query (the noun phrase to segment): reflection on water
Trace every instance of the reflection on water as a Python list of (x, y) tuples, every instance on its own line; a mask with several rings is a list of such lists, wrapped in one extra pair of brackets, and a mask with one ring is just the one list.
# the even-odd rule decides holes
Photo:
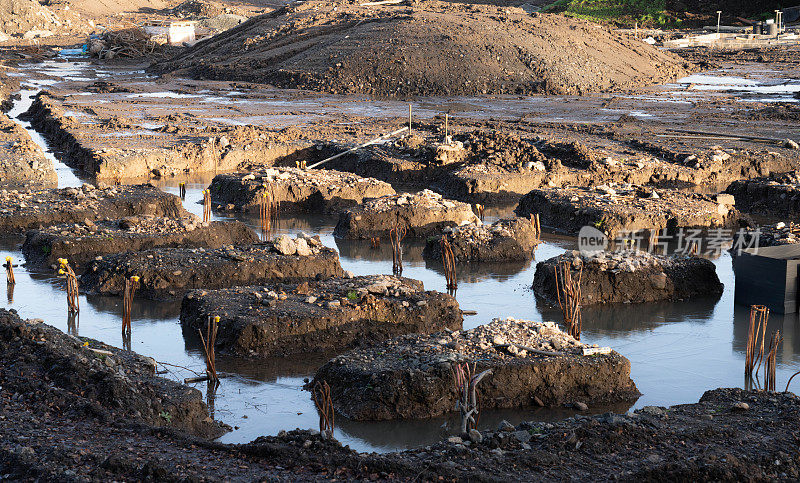
[[(734, 276), (730, 258), (726, 253), (713, 261), (726, 288), (720, 297), (695, 299), (684, 302), (585, 307), (583, 341), (613, 347), (632, 361), (632, 377), (643, 394), (634, 407), (650, 404), (665, 405), (696, 401), (705, 390), (719, 386), (743, 386), (744, 351), (748, 326), (748, 307), (733, 307)], [(130, 345), (133, 350), (155, 358), (166, 377), (182, 380), (204, 370), (203, 353), (196, 333), (182, 328), (179, 322), (180, 301), (134, 301), (131, 339), (124, 341), (121, 335), (122, 297), (82, 296), (80, 316), (68, 317), (62, 280), (56, 279), (48, 268), (32, 274), (23, 266), (16, 270), (17, 286), (6, 286), (7, 306), (18, 310), (25, 317), (39, 317), (63, 330), (102, 340), (114, 346)], [(317, 353), (298, 356), (254, 360), (218, 353), (217, 368), (224, 375), (221, 386), (209, 394), (206, 383), (195, 386), (204, 393), (217, 418), (238, 429), (220, 438), (226, 442), (243, 442), (284, 429), (317, 428), (318, 416), (309, 395), (301, 386), (332, 354)], [(560, 311), (536, 299), (530, 289), (536, 264), (530, 261), (505, 264), (458, 264), (459, 289), (456, 296), (463, 310), (474, 310), (478, 315), (465, 317), (464, 328), (476, 327), (498, 317), (561, 321)], [(358, 450), (391, 450), (431, 444), (450, 432), (454, 424), (452, 416), (419, 421), (358, 422), (337, 418), (336, 438)], [(335, 240), (332, 234), (336, 216), (299, 216), (279, 221), (276, 232), (318, 234), (326, 245), (339, 249), (342, 266), (358, 275), (391, 272), (391, 252), (388, 242), (373, 250), (368, 241)], [(790, 374), (800, 369), (800, 340), (797, 316), (773, 314), (767, 332), (780, 328), (785, 338), (778, 356), (777, 385), (782, 389)], [(422, 241), (407, 240), (404, 244), (404, 276), (423, 281), (427, 290), (446, 291), (440, 262), (422, 259)], [(514, 423), (526, 420), (555, 420), (572, 414), (566, 409), (537, 409), (488, 411), (481, 415), (481, 428), (494, 428), (502, 418)], [(546, 234), (535, 255), (541, 261), (574, 248), (574, 238)], [(199, 177), (187, 183), (185, 207), (196, 214), (202, 214), (201, 194), (211, 177)], [(22, 238), (0, 239), (0, 260), (7, 255), (23, 261), (19, 248)], [(179, 177), (157, 182), (166, 191), (178, 194)], [(215, 219), (235, 218), (255, 227), (258, 218), (215, 213)], [(595, 412), (628, 410), (626, 406), (592, 408)], [(490, 217), (508, 216), (502, 209)]]

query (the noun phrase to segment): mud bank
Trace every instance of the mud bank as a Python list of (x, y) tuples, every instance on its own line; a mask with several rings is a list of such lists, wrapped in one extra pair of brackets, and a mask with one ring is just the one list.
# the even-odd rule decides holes
[[(112, 184), (118, 181), (179, 175), (178, 174), (235, 171), (241, 167), (253, 165), (267, 165), (287, 160), (309, 148), (310, 144), (306, 142), (273, 143), (255, 128), (247, 126), (223, 127), (215, 126), (199, 127), (195, 125), (176, 127), (169, 117), (156, 131), (146, 130), (147, 136), (118, 135), (120, 131), (135, 129), (130, 120), (118, 117), (103, 119), (96, 123), (83, 123), (68, 114), (56, 98), (44, 93), (38, 96), (27, 114), (32, 125), (45, 136), (56, 149), (64, 163), (95, 177), (98, 182)], [(172, 114), (177, 121), (183, 117), (179, 114)]]
[(469, 223), (481, 223), (469, 204), (444, 199), (438, 194), (426, 189), (418, 193), (387, 196), (371, 200), (341, 213), (340, 218), (334, 230), (334, 235), (339, 238), (356, 239), (366, 239), (374, 237), (388, 237), (389, 231), (395, 228), (405, 229), (407, 237), (421, 237), (440, 232), (446, 227), (451, 227)]
[[(779, 223), (768, 225), (760, 225), (755, 228), (738, 231), (734, 234), (734, 240), (731, 249), (731, 253), (736, 253), (740, 245), (742, 248), (751, 247), (765, 247), (787, 245), (800, 243), (800, 226), (793, 222), (779, 222)], [(759, 239), (755, 242), (755, 238)]]
[(52, 161), (45, 156), (41, 148), (31, 140), (27, 132), (20, 126), (15, 123), (4, 113), (0, 112), (0, 187), (10, 189), (16, 188), (23, 189), (48, 188), (57, 187), (58, 181)]
[[(505, 408), (560, 405), (565, 403), (582, 402), (589, 405), (637, 400), (639, 393), (630, 377), (630, 361), (615, 352), (586, 356), (582, 352), (588, 347), (564, 333), (554, 324), (508, 319), (495, 319), (489, 324), (465, 331), (446, 331), (428, 335), (407, 335), (338, 356), (321, 367), (313, 381), (326, 381), (330, 385), (335, 409), (348, 418), (359, 420), (380, 420), (404, 418), (428, 418), (453, 411), (457, 397), (452, 370), (459, 363), (477, 364), (476, 373), (491, 368), (493, 372), (477, 386), (482, 408)], [(507, 344), (519, 344), (530, 349), (518, 349)], [(546, 351), (548, 355), (528, 351), (532, 349)]]
[[(391, 143), (370, 146), (330, 162), (328, 167), (380, 179), (391, 183), (431, 189), (451, 199), (488, 204), (515, 203), (532, 189), (560, 187), (589, 187), (606, 184), (625, 183), (662, 187), (718, 184), (774, 171), (785, 171), (794, 165), (797, 156), (790, 150), (777, 148), (764, 150), (763, 145), (740, 143), (735, 147), (706, 146), (695, 139), (670, 141), (671, 137), (683, 135), (669, 132), (670, 127), (639, 123), (636, 119), (624, 120), (604, 125), (578, 125), (527, 121), (513, 122), (471, 122), (463, 120), (457, 125), (451, 125), (452, 142), (444, 145), (443, 119), (436, 123), (420, 123), (414, 127), (414, 134)], [(350, 143), (323, 143), (322, 152), (333, 155), (353, 147)], [(613, 98), (597, 107), (603, 109), (618, 102)]]
[(582, 305), (613, 303), (636, 303), (660, 300), (684, 300), (692, 297), (721, 295), (724, 286), (718, 278), (714, 264), (706, 259), (682, 255), (666, 256), (631, 250), (619, 252), (602, 252), (589, 256), (574, 251), (537, 263), (532, 289), (537, 295), (556, 305), (558, 297), (556, 287), (555, 270), (559, 263), (568, 263), (573, 280), (580, 279)]
[(131, 216), (178, 217), (186, 214), (178, 197), (164, 192), (150, 185), (132, 185), (98, 189), (91, 185), (85, 183), (80, 189), (72, 188), (41, 190), (10, 190), (0, 189), (0, 233), (10, 234), (23, 232), (28, 229), (64, 223), (80, 223), (88, 220), (93, 222), (102, 219), (116, 219)]
[(127, 217), (120, 220), (115, 220), (56, 225), (38, 230), (32, 230), (27, 233), (22, 249), (28, 264), (42, 266), (55, 265), (58, 258), (66, 258), (74, 268), (83, 270), (84, 266), (95, 257), (123, 252), (148, 250), (153, 248), (188, 247), (218, 248), (229, 245), (255, 243), (259, 239), (252, 230), (239, 221), (217, 221), (209, 223), (202, 223), (192, 214), (177, 219), (150, 217)]
[(248, 173), (234, 173), (215, 176), (210, 186), (212, 202), (221, 208), (230, 211), (258, 212), (263, 194), (267, 190), (281, 212), (335, 212), (362, 203), (365, 199), (391, 195), (395, 195), (395, 190), (386, 182), (331, 170), (305, 170), (294, 168), (270, 168), (265, 170)]
[(0, 357), (2, 372), (2, 390), (7, 394), (17, 394), (20, 402), (39, 405), (46, 399), (48, 410), (56, 414), (68, 414), (74, 417), (96, 417), (108, 423), (118, 420), (136, 421), (158, 427), (168, 427), (206, 437), (217, 437), (227, 431), (224, 426), (210, 418), (200, 391), (156, 376), (156, 361), (129, 351), (123, 351), (90, 339), (72, 337), (36, 319), (23, 321), (16, 312), (0, 309)]
[(500, 93), (523, 94), (533, 93), (574, 94), (625, 89), (673, 79), (686, 71), (687, 65), (677, 57), (583, 21), (552, 15), (529, 14), (519, 8), (476, 4), (466, 5), (432, 1), (419, 2), (409, 6), (365, 6), (314, 1), (282, 8), (257, 18), (182, 53), (156, 66), (157, 71), (208, 79), (249, 81), (272, 84), (280, 87), (319, 90), (335, 93), (361, 93), (395, 97)]
[(605, 186), (590, 188), (535, 189), (521, 199), (515, 211), (518, 216), (528, 216), (539, 213), (542, 225), (567, 233), (576, 233), (584, 226), (593, 226), (607, 234), (612, 235), (624, 230), (658, 229), (681, 227), (711, 227), (730, 226), (740, 219), (732, 198), (726, 194), (710, 195), (627, 185)]
[(785, 173), (753, 179), (734, 181), (725, 191), (734, 196), (738, 208), (745, 212), (783, 218), (794, 221), (800, 221), (799, 215), (800, 211), (800, 180), (794, 171)]
[(108, 255), (91, 262), (80, 280), (81, 285), (86, 291), (107, 295), (120, 295), (124, 288), (125, 280), (133, 276), (138, 276), (140, 285), (136, 292), (137, 297), (152, 299), (165, 299), (184, 295), (186, 291), (194, 289), (216, 289), (281, 282), (298, 282), (304, 279), (321, 279), (344, 275), (337, 252), (322, 245), (317, 238), (305, 238), (302, 254), (284, 255), (273, 242), (232, 246), (211, 250), (203, 248), (162, 248)]
[(314, 280), (296, 284), (273, 284), (262, 287), (244, 287), (225, 290), (188, 292), (181, 306), (181, 323), (193, 329), (205, 327), (209, 316), (220, 316), (218, 346), (227, 351), (244, 355), (261, 356), (333, 350), (343, 350), (366, 343), (384, 340), (401, 334), (436, 331), (444, 328), (459, 329), (463, 320), (461, 311), (454, 297), (434, 291), (425, 291), (421, 282), (392, 276), (375, 275), (351, 278), (336, 278), (320, 281)]
[(456, 261), (495, 262), (530, 260), (533, 256), (534, 249), (539, 242), (537, 235), (531, 220), (523, 218), (498, 220), (490, 225), (476, 225), (472, 224), (443, 229), (445, 234), (428, 238), (423, 252), (424, 257), (436, 260), (442, 260), (442, 252), (441, 241), (444, 236), (450, 245)]

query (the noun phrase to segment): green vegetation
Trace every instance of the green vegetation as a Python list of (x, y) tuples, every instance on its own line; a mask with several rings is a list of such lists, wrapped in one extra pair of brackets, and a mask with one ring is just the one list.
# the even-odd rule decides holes
[(546, 7), (542, 11), (554, 13), (562, 13), (568, 16), (584, 19), (600, 23), (611, 23), (623, 26), (632, 26), (638, 22), (639, 26), (675, 27), (680, 24), (680, 20), (669, 14), (666, 10), (666, 0), (559, 0)]

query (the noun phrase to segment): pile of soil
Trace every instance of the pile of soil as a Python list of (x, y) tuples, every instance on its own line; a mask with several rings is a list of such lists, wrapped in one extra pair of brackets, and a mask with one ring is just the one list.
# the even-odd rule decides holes
[(537, 237), (531, 220), (520, 218), (499, 220), (489, 225), (483, 224), (479, 225), (473, 224), (450, 228), (446, 227), (442, 235), (428, 238), (422, 255), (427, 258), (442, 261), (442, 250), (441, 241), (444, 236), (450, 245), (456, 261), (496, 262), (530, 260), (533, 256), (534, 250), (539, 241)]
[(427, 189), (414, 194), (404, 194), (377, 198), (342, 212), (334, 231), (335, 237), (351, 239), (368, 239), (374, 237), (387, 237), (392, 229), (398, 228), (406, 230), (406, 237), (420, 237), (438, 233), (445, 228), (471, 223), (481, 223), (469, 204), (445, 199), (440, 195)]
[(42, 30), (55, 29), (57, 24), (60, 24), (57, 16), (50, 10), (35, 0), (0, 0), (0, 33), (4, 33), (8, 35), (20, 35), (31, 30)]
[(330, 385), (334, 408), (348, 418), (359, 420), (382, 420), (402, 418), (428, 418), (454, 411), (457, 396), (453, 368), (460, 363), (476, 364), (475, 375), (490, 368), (493, 372), (477, 386), (481, 408), (506, 408), (560, 405), (566, 403), (581, 402), (588, 405), (636, 401), (640, 394), (630, 377), (630, 361), (610, 349), (596, 355), (584, 355), (584, 350), (591, 347), (562, 332), (553, 322), (534, 322), (510, 319), (495, 319), (490, 323), (470, 330), (398, 337), (385, 342), (337, 356), (320, 368), (310, 386), (319, 381), (325, 381)]
[(129, 351), (120, 350), (91, 339), (73, 337), (36, 319), (24, 321), (14, 311), (0, 310), (0, 367), (7, 368), (0, 374), (0, 384), (5, 392), (12, 391), (18, 395), (18, 400), (34, 401), (49, 392), (53, 395), (47, 399), (47, 409), (55, 414), (88, 415), (97, 416), (109, 422), (121, 419), (132, 419), (154, 426), (176, 428), (205, 437), (217, 437), (226, 432), (223, 425), (210, 419), (200, 391), (156, 376), (156, 361)]
[(233, 210), (258, 213), (265, 189), (269, 192), (271, 199), (279, 205), (279, 211), (337, 212), (345, 208), (361, 203), (366, 199), (395, 194), (395, 190), (388, 183), (370, 178), (365, 178), (354, 174), (322, 169), (307, 170), (295, 168), (269, 168), (249, 173), (239, 173), (223, 174), (215, 176), (210, 186), (212, 203), (226, 210)]
[(636, 303), (660, 300), (684, 300), (692, 297), (718, 295), (723, 292), (723, 284), (719, 281), (714, 264), (706, 259), (690, 256), (677, 255), (671, 256), (658, 255), (636, 250), (627, 250), (613, 253), (602, 252), (587, 255), (572, 251), (537, 264), (533, 285), (534, 293), (554, 304), (558, 303), (555, 270), (561, 263), (567, 263), (574, 281), (580, 277), (581, 295), (581, 305), (612, 303)]
[(89, 184), (85, 184), (80, 188), (72, 188), (41, 190), (12, 190), (0, 189), (0, 233), (4, 234), (19, 233), (32, 228), (63, 223), (75, 223), (100, 220), (105, 218), (116, 219), (128, 216), (180, 217), (188, 215), (177, 196), (166, 193), (151, 185), (130, 185), (99, 189)]
[(220, 316), (218, 346), (227, 351), (245, 355), (265, 356), (331, 350), (343, 350), (366, 343), (380, 341), (402, 334), (435, 331), (445, 328), (458, 329), (462, 326), (463, 316), (454, 297), (434, 291), (425, 291), (422, 282), (393, 276), (375, 275), (350, 278), (333, 278), (321, 281), (310, 281), (299, 284), (273, 284), (262, 287), (247, 287), (210, 291), (191, 291), (184, 298), (181, 309), (181, 323), (195, 329), (205, 327), (209, 316)]
[(28, 264), (54, 266), (58, 258), (66, 258), (76, 270), (97, 256), (162, 247), (189, 247), (218, 248), (236, 243), (244, 244), (257, 242), (258, 238), (250, 228), (238, 221), (217, 221), (209, 223), (202, 223), (192, 214), (182, 218), (128, 217), (118, 220), (105, 220), (94, 222), (86, 219), (83, 223), (57, 225), (27, 232), (22, 248)]
[(710, 227), (731, 226), (741, 217), (734, 205), (734, 200), (727, 194), (712, 195), (684, 192), (670, 189), (656, 190), (648, 188), (616, 184), (612, 186), (602, 185), (592, 188), (557, 188), (535, 189), (521, 198), (514, 212), (519, 216), (540, 215), (541, 224), (566, 233), (577, 233), (583, 226), (594, 226), (609, 236), (624, 230), (656, 229), (682, 227)]
[(298, 237), (295, 242), (303, 247), (288, 254), (282, 253), (277, 243), (269, 242), (243, 246), (229, 246), (213, 250), (202, 248), (161, 248), (105, 256), (92, 262), (79, 281), (86, 291), (108, 295), (122, 294), (126, 280), (132, 276), (140, 276), (140, 285), (135, 295), (142, 298), (159, 299), (181, 296), (188, 290), (201, 288), (214, 289), (281, 282), (300, 281), (304, 279), (327, 278), (344, 274), (336, 251), (322, 245), (318, 237)]
[(626, 89), (671, 80), (686, 72), (688, 65), (677, 57), (636, 40), (625, 38), (588, 22), (554, 15), (529, 14), (520, 8), (432, 1), (415, 2), (412, 6), (362, 6), (345, 2), (324, 2), (315, 0), (289, 6), (251, 20), (221, 35), (216, 36), (156, 66), (156, 70), (199, 78), (261, 82), (288, 88), (302, 88), (337, 93), (364, 93), (385, 96), (436, 95), (468, 95), (494, 93), (540, 93), (569, 94)]

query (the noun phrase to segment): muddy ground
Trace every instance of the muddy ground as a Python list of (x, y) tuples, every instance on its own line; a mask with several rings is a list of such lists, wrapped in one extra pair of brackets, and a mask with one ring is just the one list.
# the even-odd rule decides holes
[(118, 220), (89, 221), (77, 224), (63, 224), (27, 232), (22, 248), (28, 264), (35, 266), (54, 266), (59, 258), (66, 258), (79, 274), (93, 258), (104, 255), (163, 247), (219, 248), (237, 243), (244, 244), (257, 242), (258, 238), (250, 228), (238, 221), (216, 221), (204, 224), (195, 216), (190, 214), (182, 218), (128, 217)]
[(498, 408), (570, 405), (593, 405), (636, 401), (640, 394), (630, 376), (630, 361), (610, 349), (604, 354), (584, 355), (585, 345), (563, 332), (553, 323), (495, 319), (488, 324), (469, 330), (407, 335), (337, 356), (318, 370), (312, 383), (325, 381), (329, 384), (335, 409), (348, 418), (358, 420), (378, 420), (412, 418), (428, 418), (451, 412), (456, 408), (457, 393), (454, 389), (454, 372), (459, 364), (475, 365), (474, 375), (491, 368), (491, 372), (477, 387), (482, 408)]
[(466, 203), (446, 199), (428, 189), (417, 193), (400, 194), (368, 200), (362, 204), (341, 212), (339, 220), (334, 230), (334, 236), (341, 238), (352, 239), (389, 238), (390, 232), (396, 229), (400, 230), (401, 237), (417, 238), (439, 233), (442, 229), (472, 223), (480, 223), (471, 206)]
[(269, 202), (276, 204), (278, 212), (336, 212), (361, 203), (366, 199), (396, 194), (389, 183), (370, 178), (365, 178), (349, 173), (344, 173), (331, 170), (305, 170), (297, 168), (268, 168), (264, 170), (245, 173), (234, 173), (215, 176), (210, 186), (212, 204), (216, 204), (221, 210), (257, 213), (267, 194)]
[[(77, 341), (39, 323), (23, 324), (13, 312), (0, 315), (0, 336), (7, 340), (0, 351), (0, 427), (4, 436), (0, 444), (0, 474), (11, 480), (52, 480), (139, 481), (147, 479), (191, 479), (201, 481), (249, 481), (266, 478), (297, 481), (341, 479), (431, 479), (493, 481), (498, 479), (555, 481), (607, 477), (612, 472), (624, 480), (659, 479), (771, 480), (800, 478), (798, 455), (790, 450), (799, 443), (795, 422), (800, 415), (800, 400), (793, 394), (750, 392), (739, 389), (720, 389), (707, 392), (698, 403), (665, 408), (649, 406), (626, 415), (577, 416), (555, 423), (522, 423), (516, 427), (502, 424), (497, 430), (482, 433), (478, 443), (455, 437), (425, 448), (382, 455), (357, 453), (334, 442), (324, 442), (314, 432), (298, 431), (260, 438), (246, 445), (231, 445), (209, 442), (163, 426), (179, 421), (154, 414), (155, 428), (147, 415), (155, 410), (148, 404), (139, 414), (129, 411), (136, 406), (119, 406), (119, 399), (129, 393), (136, 402), (142, 397), (139, 392), (109, 393), (109, 388), (130, 388), (127, 382), (108, 384), (122, 379), (98, 357), (81, 355), (89, 352)], [(149, 399), (155, 377), (143, 378), (138, 389)], [(96, 376), (82, 376), (88, 364)], [(203, 408), (196, 391), (197, 409)]]
[(82, 288), (90, 292), (108, 295), (122, 295), (126, 280), (133, 276), (139, 277), (139, 287), (136, 292), (137, 297), (152, 299), (165, 299), (182, 296), (186, 291), (194, 289), (214, 289), (281, 282), (299, 282), (306, 279), (326, 278), (344, 275), (337, 251), (322, 245), (318, 238), (299, 238), (304, 248), (291, 254), (283, 254), (277, 242), (267, 242), (251, 245), (232, 245), (213, 250), (202, 248), (160, 248), (107, 255), (90, 263), (80, 281)]
[(446, 239), (456, 261), (461, 262), (500, 262), (529, 260), (533, 258), (535, 247), (540, 241), (531, 220), (525, 218), (501, 219), (491, 224), (472, 224), (445, 228), (442, 235), (427, 237), (423, 255), (428, 259), (441, 261), (443, 249), (441, 240)]
[(72, 188), (41, 190), (24, 190), (0, 189), (0, 227), (4, 234), (22, 233), (30, 229), (66, 223), (91, 223), (104, 219), (118, 219), (129, 216), (179, 217), (187, 215), (178, 197), (164, 192), (150, 185), (140, 185), (113, 187), (98, 189), (91, 185), (85, 184), (80, 188)]
[(328, 350), (340, 351), (393, 337), (400, 334), (433, 332), (444, 328), (459, 329), (463, 321), (462, 313), (454, 297), (434, 291), (425, 291), (421, 281), (385, 275), (372, 275), (307, 281), (296, 284), (281, 283), (221, 290), (198, 290), (189, 292), (183, 300), (181, 308), (181, 323), (193, 329), (204, 328), (209, 316), (220, 316), (218, 347), (229, 352), (253, 356), (264, 356), (313, 352)]
[(628, 185), (602, 185), (595, 188), (554, 188), (533, 190), (522, 198), (514, 212), (519, 216), (539, 215), (542, 225), (560, 232), (575, 234), (584, 226), (592, 226), (610, 236), (625, 231), (635, 231), (650, 228), (658, 230), (682, 227), (715, 227), (734, 226), (741, 216), (734, 206), (733, 199), (728, 195), (710, 195), (666, 189), (658, 190)]
[(532, 287), (536, 294), (553, 304), (558, 304), (555, 269), (559, 270), (559, 284), (563, 284), (563, 266), (568, 267), (573, 280), (580, 280), (581, 305), (617, 303), (637, 303), (661, 300), (682, 300), (700, 296), (719, 296), (724, 288), (718, 277), (713, 263), (706, 259), (693, 256), (681, 255), (666, 256), (653, 254), (643, 251), (620, 251), (616, 253), (601, 252), (591, 256), (575, 251), (569, 252), (538, 263)]

